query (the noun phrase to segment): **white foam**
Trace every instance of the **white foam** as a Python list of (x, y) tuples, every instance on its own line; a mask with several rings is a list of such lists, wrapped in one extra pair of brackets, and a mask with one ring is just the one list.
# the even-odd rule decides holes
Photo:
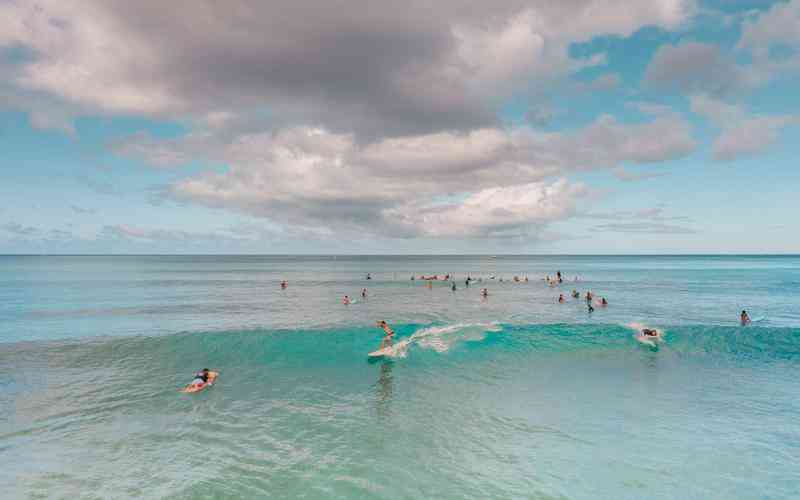
[(390, 357), (402, 358), (407, 356), (408, 350), (412, 344), (441, 353), (446, 352), (456, 343), (460, 341), (480, 341), (484, 339), (487, 332), (500, 330), (500, 326), (494, 323), (460, 324), (441, 326), (433, 326), (421, 329), (410, 336), (395, 343), (386, 355)]

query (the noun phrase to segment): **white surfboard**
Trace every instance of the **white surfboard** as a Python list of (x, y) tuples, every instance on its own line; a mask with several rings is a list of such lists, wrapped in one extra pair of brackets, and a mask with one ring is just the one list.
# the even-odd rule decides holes
[(381, 357), (386, 356), (392, 354), (392, 346), (388, 346), (383, 348), (369, 353), (367, 357)]

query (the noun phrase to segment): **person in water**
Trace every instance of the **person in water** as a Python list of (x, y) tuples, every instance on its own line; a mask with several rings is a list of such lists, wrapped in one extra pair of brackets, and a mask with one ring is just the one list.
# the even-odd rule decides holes
[(484, 288), (481, 291), (481, 296), (485, 298), (488, 297), (488, 289)]
[(203, 387), (208, 384), (213, 383), (214, 379), (218, 376), (218, 372), (214, 371), (210, 371), (208, 368), (204, 368), (199, 372), (195, 373), (194, 378), (190, 384), (185, 387), (184, 392), (195, 392)]
[(572, 297), (575, 298), (579, 298), (579, 292), (577, 290), (573, 290), (572, 293)]
[(560, 270), (556, 272), (557, 280), (560, 283), (562, 283), (562, 276)]
[(586, 296), (586, 300), (587, 302), (591, 302), (593, 298), (591, 291), (587, 291)]
[(563, 294), (559, 294), (558, 301), (559, 303), (563, 303), (565, 302), (565, 298), (564, 298)]
[(605, 307), (606, 305), (607, 307), (608, 303), (605, 297), (602, 297), (601, 300), (601, 305)]
[(371, 279), (371, 274), (369, 273), (367, 273), (366, 278), (367, 280), (371, 280), (372, 278)]
[(746, 310), (742, 310), (740, 317), (740, 319), (742, 326), (744, 326), (750, 323), (751, 323), (751, 319), (750, 319), (748, 314), (747, 314)]
[(469, 287), (470, 280), (469, 276), (465, 281), (465, 287)]
[(383, 329), (386, 335), (382, 340), (380, 345), (380, 349), (392, 346), (394, 333), (385, 320), (377, 321), (378, 326)]
[(456, 283), (453, 281), (451, 284), (451, 289), (454, 293), (457, 290)]
[(594, 309), (590, 302), (588, 305), (588, 313), (590, 313), (594, 312)]
[(282, 280), (280, 284), (281, 289), (286, 289), (288, 285), (288, 282), (286, 280)]
[(342, 302), (344, 305), (348, 305), (352, 302), (351, 301), (348, 295), (345, 295), (342, 301)]
[(363, 288), (361, 294), (362, 298), (366, 299), (367, 295), (367, 289), (365, 288)]

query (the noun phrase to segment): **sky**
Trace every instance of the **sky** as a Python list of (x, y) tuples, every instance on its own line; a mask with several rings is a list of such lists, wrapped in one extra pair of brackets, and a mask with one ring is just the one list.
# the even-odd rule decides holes
[(0, 254), (186, 253), (327, 254), (459, 254), (800, 253), (800, 170), (800, 0), (507, 0), (312, 1), (0, 0)]

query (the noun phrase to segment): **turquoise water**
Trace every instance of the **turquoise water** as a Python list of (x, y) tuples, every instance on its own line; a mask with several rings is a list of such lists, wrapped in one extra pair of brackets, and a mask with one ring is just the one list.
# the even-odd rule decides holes
[[(151, 257), (0, 257), (0, 490), (3, 498), (691, 498), (797, 498), (800, 479), (800, 257)], [(365, 357), (381, 340), (375, 319), (387, 319), (399, 335), (394, 357), (371, 362)], [(204, 365), (222, 372), (217, 385), (195, 396), (176, 392)], [(574, 288), (608, 298), (610, 305), (589, 315), (583, 300), (558, 304), (554, 299)], [(633, 332), (641, 325), (662, 329), (665, 342), (654, 347), (638, 343)], [(455, 293), (442, 281), (429, 288), (410, 275), (453, 273), (458, 279)], [(550, 288), (540, 278), (560, 269), (569, 282)], [(737, 323), (742, 308), (761, 321), (744, 328)], [(466, 274), (485, 280), (464, 288)], [(360, 301), (349, 306), (340, 304), (344, 293)], [(509, 281), (515, 275), (530, 277), (528, 284)], [(482, 301), (478, 291), (485, 286), (491, 295)], [(288, 290), (278, 288), (281, 278), (290, 281)]]

